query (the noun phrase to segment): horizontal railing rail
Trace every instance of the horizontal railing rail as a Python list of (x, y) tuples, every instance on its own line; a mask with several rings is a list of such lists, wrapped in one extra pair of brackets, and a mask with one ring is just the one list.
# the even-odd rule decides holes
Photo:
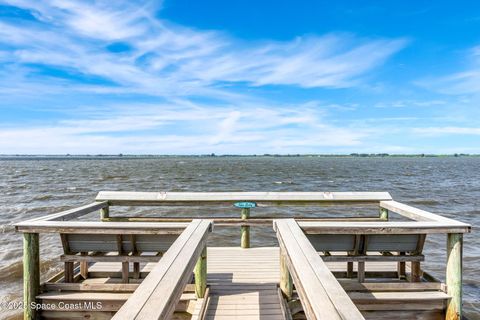
[(35, 221), (28, 221), (15, 224), (16, 231), (26, 233), (79, 233), (77, 234), (88, 233), (115, 234), (123, 230), (125, 233), (134, 234), (138, 233), (145, 234), (178, 234), (187, 227), (189, 223), (170, 223), (172, 222), (156, 223), (126, 222), (120, 222), (70, 221), (50, 221), (39, 220)]
[(96, 197), (96, 201), (108, 201), (109, 205), (163, 205), (167, 206), (172, 205), (178, 206), (187, 205), (202, 205), (223, 204), (230, 205), (238, 201), (250, 201), (255, 202), (260, 205), (318, 205), (334, 203), (374, 203), (379, 201), (392, 200), (392, 198), (388, 192), (134, 192), (112, 191), (100, 191)]

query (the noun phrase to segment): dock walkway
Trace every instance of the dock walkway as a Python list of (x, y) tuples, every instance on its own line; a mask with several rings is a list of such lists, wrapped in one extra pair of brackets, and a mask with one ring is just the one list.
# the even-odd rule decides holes
[[(285, 319), (282, 309), (277, 286), (280, 280), (279, 247), (263, 247), (243, 249), (239, 247), (208, 247), (208, 265), (207, 269), (208, 275), (208, 284), (210, 289), (209, 300), (205, 320), (278, 320)], [(103, 277), (110, 275), (121, 277), (121, 263), (99, 262), (90, 267), (89, 272), (93, 277)], [(392, 271), (396, 269), (396, 264), (389, 262), (373, 262), (366, 266), (366, 270), (385, 271)], [(346, 272), (346, 264), (335, 262), (326, 263), (333, 272)], [(142, 264), (141, 270), (143, 275), (150, 272), (156, 263)], [(85, 282), (94, 282), (94, 278)]]
[(270, 247), (245, 249), (229, 247), (214, 247), (208, 249), (208, 283), (210, 287), (210, 302), (208, 306), (206, 320), (232, 320), (240, 319), (251, 320), (256, 319), (275, 320), (284, 318), (280, 304), (277, 288), (279, 281), (279, 249)]

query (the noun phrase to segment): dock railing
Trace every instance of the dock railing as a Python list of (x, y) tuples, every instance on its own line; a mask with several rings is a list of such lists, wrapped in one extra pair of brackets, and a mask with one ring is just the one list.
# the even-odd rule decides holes
[[(147, 229), (153, 226), (152, 222), (170, 222), (183, 223), (200, 218), (212, 220), (216, 226), (242, 226), (242, 247), (249, 248), (249, 227), (259, 225), (272, 225), (273, 220), (280, 217), (256, 217), (243, 211), (240, 217), (194, 216), (157, 217), (147, 216), (121, 216), (113, 215), (112, 206), (210, 206), (216, 205), (231, 206), (238, 202), (251, 202), (260, 208), (264, 206), (308, 206), (377, 204), (379, 212), (374, 216), (366, 217), (308, 217), (292, 215), (285, 218), (294, 218), (307, 234), (309, 226), (314, 223), (316, 230), (321, 229), (326, 232), (336, 233), (347, 230), (353, 230), (361, 224), (363, 231), (369, 230), (373, 233), (387, 233), (393, 231), (400, 233), (415, 227), (415, 232), (424, 234), (435, 233), (447, 234), (446, 286), (450, 297), (447, 308), (446, 319), (461, 319), (462, 311), (462, 264), (463, 234), (471, 231), (470, 225), (440, 216), (393, 200), (389, 192), (140, 192), (100, 191), (94, 203), (58, 213), (16, 224), (17, 230), (24, 233), (24, 268), (25, 302), (34, 300), (39, 287), (39, 266), (38, 233), (47, 232), (53, 227), (62, 230), (85, 222), (73, 221), (65, 222), (99, 210), (101, 222), (93, 222), (98, 230), (107, 226), (106, 222), (121, 225), (126, 222), (135, 222), (137, 227)], [(390, 221), (389, 213), (397, 213), (410, 221)]]

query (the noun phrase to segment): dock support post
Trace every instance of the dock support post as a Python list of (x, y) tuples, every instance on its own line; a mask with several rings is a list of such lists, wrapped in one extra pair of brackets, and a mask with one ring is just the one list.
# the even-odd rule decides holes
[(197, 298), (204, 298), (205, 296), (207, 277), (207, 250), (206, 246), (205, 246), (197, 262), (194, 270), (195, 282), (195, 291)]
[[(80, 273), (84, 280), (88, 278), (88, 262), (86, 261), (81, 261), (80, 264)], [(88, 252), (81, 252), (82, 257), (83, 256), (87, 256), (88, 254)]]
[[(404, 279), (406, 276), (406, 265), (405, 261), (399, 261), (401, 262), (397, 262), (397, 271), (399, 279)], [(399, 252), (400, 257), (401, 256), (405, 256), (405, 252)]]
[(32, 320), (37, 318), (37, 313), (36, 308), (31, 308), (31, 304), (36, 302), (36, 297), (39, 293), (40, 289), (39, 242), (39, 233), (24, 233), (23, 271), (24, 285), (24, 320)]
[(447, 255), (446, 278), (446, 282), (448, 293), (451, 297), (448, 302), (446, 313), (446, 320), (458, 320), (462, 319), (462, 266), (463, 244), (463, 234), (459, 233), (450, 233), (447, 237)]
[(288, 269), (288, 268), (285, 255), (282, 252), (280, 255), (280, 288), (287, 301), (291, 300), (293, 295), (293, 283), (291, 275)]
[(365, 282), (365, 261), (358, 261), (357, 266), (357, 272), (358, 282), (361, 283)]
[(100, 210), (100, 216), (101, 220), (109, 218), (109, 207), (107, 206), (101, 209)]
[(388, 210), (384, 208), (380, 208), (379, 217), (382, 220), (388, 221), (389, 217), (389, 212)]
[(421, 266), (419, 261), (412, 261), (411, 264), (411, 282), (420, 282), (421, 280), (422, 275)]
[[(250, 226), (241, 226), (241, 248), (250, 248)], [(250, 214), (250, 209), (248, 208), (243, 208), (241, 211), (241, 218), (242, 220), (246, 220), (249, 218)]]

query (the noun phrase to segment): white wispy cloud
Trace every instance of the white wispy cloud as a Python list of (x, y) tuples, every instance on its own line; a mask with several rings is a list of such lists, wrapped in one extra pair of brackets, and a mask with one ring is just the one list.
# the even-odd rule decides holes
[(415, 107), (425, 107), (438, 106), (445, 105), (448, 103), (445, 101), (436, 99), (434, 100), (398, 100), (387, 102), (380, 102), (376, 104), (375, 103), (375, 107), (380, 108), (394, 108)]
[(419, 134), (431, 136), (450, 135), (480, 135), (480, 127), (461, 127), (445, 126), (440, 127), (436, 127), (414, 128), (413, 131), (414, 133)]
[(437, 77), (430, 77), (416, 81), (416, 83), (420, 86), (435, 90), (442, 93), (459, 95), (468, 94), (477, 94), (480, 90), (480, 46), (475, 46), (469, 50), (464, 59), (469, 63), (470, 66), (461, 71), (446, 75)]
[[(272, 85), (291, 85), (309, 88), (314, 87), (351, 87), (367, 72), (383, 63), (386, 59), (406, 45), (406, 39), (360, 39), (344, 34), (332, 34), (320, 37), (315, 36), (299, 37), (289, 42), (265, 41), (261, 43), (250, 43), (232, 38), (220, 32), (195, 30), (169, 23), (155, 18), (155, 5), (142, 5), (127, 2), (99, 3), (67, 1), (11, 1), (10, 3), (31, 11), (41, 21), (37, 23), (29, 22), (27, 26), (3, 22), (0, 26), (0, 41), (16, 44), (17, 49), (12, 52), (10, 61), (18, 63), (38, 63), (74, 69), (81, 73), (103, 77), (121, 85), (141, 89), (156, 93), (160, 90), (163, 95), (182, 84), (186, 88), (196, 88), (207, 87), (218, 82), (245, 82), (253, 86)], [(131, 48), (130, 52), (118, 54), (109, 51), (104, 48), (115, 41), (122, 41)]]
[[(73, 92), (103, 96), (132, 94), (160, 98), (163, 102), (116, 104), (101, 102), (94, 106), (76, 106), (76, 120), (52, 119), (48, 124), (17, 127), (11, 124), (0, 129), (0, 153), (191, 153), (214, 152), (218, 153), (313, 152), (328, 146), (335, 147), (359, 146), (373, 132), (367, 128), (350, 128), (330, 123), (323, 112), (334, 105), (304, 101), (288, 104), (273, 98), (261, 98), (248, 90), (235, 90), (236, 86), (243, 88), (255, 88), (269, 86), (286, 86), (300, 88), (347, 88), (365, 84), (374, 69), (382, 65), (387, 59), (407, 45), (407, 39), (359, 38), (351, 34), (335, 33), (320, 35), (299, 36), (289, 41), (246, 41), (235, 38), (221, 31), (194, 29), (157, 18), (162, 3), (129, 1), (98, 2), (62, 0), (7, 0), (2, 2), (28, 11), (35, 19), (29, 20), (9, 19), (0, 22), (0, 93), (5, 96), (59, 97), (58, 107), (62, 109), (62, 100)], [(348, 111), (357, 108), (353, 105), (333, 106)], [(210, 104), (198, 103), (198, 99), (216, 101)], [(50, 69), (63, 71), (50, 75)], [(110, 50), (116, 46), (123, 50)]]
[[(58, 125), (46, 127), (14, 128), (0, 130), (0, 149), (7, 153), (20, 153), (24, 150), (29, 150), (33, 153), (58, 153), (58, 149), (65, 153), (119, 153), (156, 153), (192, 154), (209, 152), (250, 154), (255, 153), (264, 153), (304, 152), (310, 151), (314, 148), (329, 146), (342, 147), (360, 145), (361, 139), (370, 134), (368, 130), (351, 130), (330, 125), (325, 120), (322, 113), (306, 108), (293, 110), (266, 106), (250, 108), (245, 106), (240, 107), (214, 108), (203, 106), (192, 108), (180, 108), (165, 105), (145, 107), (136, 112), (135, 105), (128, 110), (89, 120), (75, 120), (61, 121)], [(175, 133), (169, 132), (159, 135), (157, 130), (162, 130), (171, 125), (175, 126)], [(115, 134), (122, 131), (120, 136)], [(39, 140), (46, 143), (39, 144)]]

